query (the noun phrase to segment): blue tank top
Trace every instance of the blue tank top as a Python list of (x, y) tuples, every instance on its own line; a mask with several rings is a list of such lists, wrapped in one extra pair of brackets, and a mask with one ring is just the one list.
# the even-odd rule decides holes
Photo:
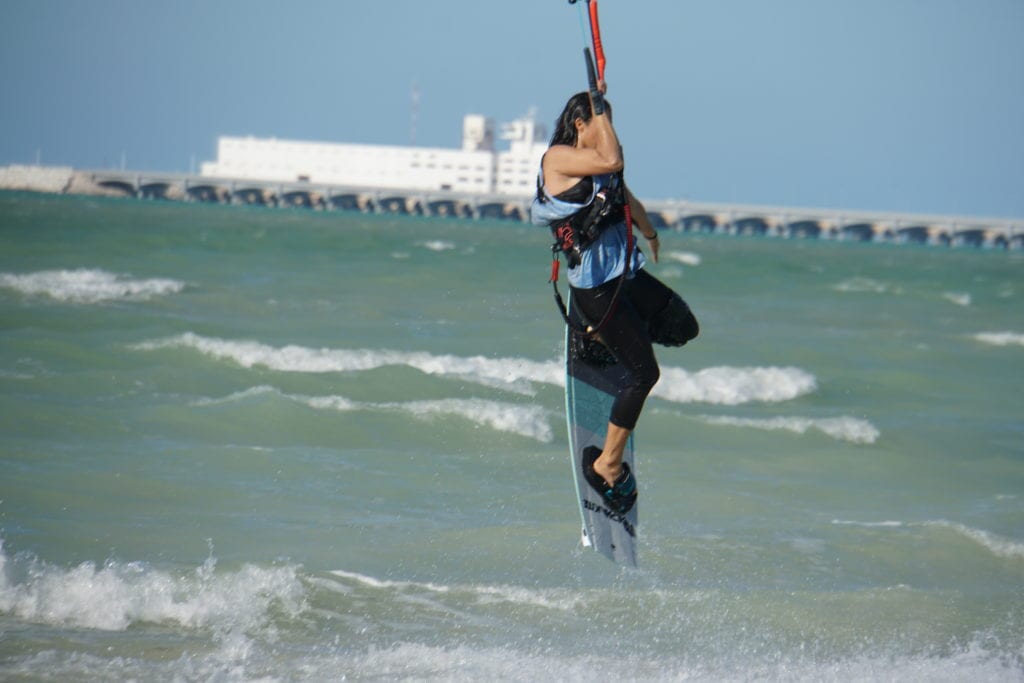
[[(581, 252), (581, 262), (577, 267), (568, 269), (568, 281), (574, 287), (584, 289), (597, 287), (621, 275), (625, 266), (627, 239), (627, 230), (624, 220), (602, 231), (598, 238)], [(544, 201), (535, 196), (531, 206), (531, 222), (535, 225), (549, 226), (551, 222), (565, 219), (591, 204), (599, 191), (611, 183), (613, 176), (609, 174), (593, 176), (593, 186), (589, 199), (583, 203), (569, 202), (550, 195), (544, 185), (542, 166), (538, 178)], [(627, 277), (631, 278), (635, 272), (643, 267), (647, 261), (634, 244), (632, 258), (633, 262)]]

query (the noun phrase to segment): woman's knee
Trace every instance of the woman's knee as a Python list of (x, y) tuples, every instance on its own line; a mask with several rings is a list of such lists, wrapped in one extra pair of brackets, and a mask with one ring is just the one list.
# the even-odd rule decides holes
[(677, 294), (673, 293), (667, 304), (656, 314), (652, 317), (649, 323), (649, 330), (652, 341), (659, 344), (669, 346), (682, 346), (699, 334), (699, 324), (686, 302)]

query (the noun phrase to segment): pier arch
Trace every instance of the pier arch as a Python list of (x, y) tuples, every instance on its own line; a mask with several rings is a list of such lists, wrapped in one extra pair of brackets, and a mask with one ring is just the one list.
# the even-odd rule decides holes
[(490, 202), (481, 204), (477, 208), (477, 215), (481, 218), (501, 220), (515, 220), (524, 221), (527, 215), (517, 203), (509, 202)]
[(376, 209), (372, 197), (356, 193), (341, 193), (329, 195), (326, 200), (326, 205), (330, 208), (336, 210), (349, 211), (372, 212)]
[(872, 241), (876, 233), (876, 225), (866, 222), (861, 222), (844, 225), (838, 229), (838, 237), (845, 240), (854, 241)]
[(711, 214), (693, 214), (683, 217), (680, 223), (684, 232), (693, 232), (712, 233), (716, 231), (718, 227), (718, 221), (717, 217)]
[(298, 208), (315, 208), (321, 205), (320, 197), (313, 192), (302, 190), (295, 190), (282, 193), (278, 198), (279, 206), (283, 207)]
[(758, 216), (751, 216), (732, 221), (732, 231), (738, 235), (753, 235), (762, 236), (768, 234), (770, 227), (769, 222), (764, 217)]
[(921, 225), (904, 227), (896, 229), (896, 237), (899, 242), (906, 243), (919, 243), (921, 244), (928, 243), (931, 237), (931, 230), (929, 226)]
[(951, 242), (954, 246), (967, 246), (980, 247), (984, 245), (986, 241), (986, 235), (984, 230), (980, 228), (970, 228), (954, 231), (950, 238)]
[(238, 204), (260, 206), (274, 206), (276, 203), (276, 197), (272, 192), (260, 187), (236, 188), (232, 194), (232, 203)]
[(785, 227), (785, 236), (795, 238), (818, 238), (821, 234), (823, 229), (820, 222), (816, 220), (798, 220), (788, 223)]
[(435, 200), (428, 202), (427, 207), (429, 214), (433, 216), (446, 217), (472, 218), (473, 214), (472, 207), (463, 202), (452, 199), (445, 199), (441, 200)]
[(184, 195), (187, 201), (193, 201), (211, 203), (219, 203), (225, 201), (228, 194), (225, 190), (213, 185), (191, 185), (186, 188)]
[(171, 188), (171, 184), (166, 182), (153, 182), (140, 185), (138, 192), (138, 197), (146, 199), (168, 199)]
[(387, 213), (403, 215), (425, 215), (427, 212), (422, 201), (416, 197), (400, 195), (379, 197), (376, 203), (376, 211), (382, 213)]
[(136, 197), (137, 195), (135, 184), (126, 181), (116, 180), (102, 180), (97, 183), (99, 187), (109, 190), (115, 195), (127, 197)]

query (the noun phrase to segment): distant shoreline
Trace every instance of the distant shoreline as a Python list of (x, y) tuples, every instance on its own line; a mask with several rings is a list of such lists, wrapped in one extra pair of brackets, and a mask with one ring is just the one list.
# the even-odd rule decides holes
[[(232, 179), (185, 174), (82, 170), (67, 166), (11, 165), (0, 167), (0, 190), (121, 198), (143, 198), (175, 201), (251, 205), (396, 214), (446, 216), (470, 219), (529, 221), (529, 197), (410, 189), (330, 186), (303, 179), (292, 182)], [(911, 243), (944, 246), (1015, 250), (1024, 250), (1024, 219), (1004, 219), (766, 206), (733, 205), (679, 200), (643, 200), (655, 228), (691, 233), (761, 236), (788, 239), (815, 239), (860, 242)]]

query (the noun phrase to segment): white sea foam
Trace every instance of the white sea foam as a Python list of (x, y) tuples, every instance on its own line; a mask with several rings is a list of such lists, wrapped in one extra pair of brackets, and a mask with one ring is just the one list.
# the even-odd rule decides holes
[(457, 415), (479, 424), (499, 431), (513, 433), (532, 438), (543, 443), (549, 443), (553, 437), (547, 414), (539, 405), (518, 405), (507, 403), (473, 398), (471, 399), (446, 399), (431, 401), (419, 401), (395, 405), (399, 409), (421, 418), (428, 418), (434, 415)]
[[(213, 358), (233, 362), (247, 368), (262, 367), (276, 371), (310, 373), (367, 371), (390, 366), (408, 366), (426, 374), (463, 380), (524, 394), (533, 394), (529, 382), (564, 387), (564, 367), (560, 361), (540, 362), (522, 358), (490, 358), (482, 356), (467, 357), (418, 351), (312, 348), (293, 345), (276, 347), (253, 341), (237, 341), (205, 337), (190, 332), (173, 337), (140, 343), (130, 347), (141, 352), (172, 348), (189, 348)], [(671, 367), (662, 368), (660, 383), (654, 388), (653, 395), (669, 401), (686, 403), (699, 402), (732, 405), (754, 402), (776, 402), (789, 400), (814, 391), (816, 387), (815, 377), (802, 369), (791, 367), (743, 367), (717, 366), (693, 372)]]
[(802, 369), (791, 367), (741, 367), (719, 366), (704, 369), (693, 373), (679, 368), (663, 368), (660, 381), (653, 391), (653, 395), (672, 401), (685, 403), (698, 402), (727, 405), (736, 405), (751, 402), (777, 402), (790, 400), (814, 391), (816, 387), (816, 378)]
[(520, 405), (476, 398), (427, 400), (406, 402), (366, 403), (354, 402), (339, 396), (324, 397), (293, 397), (315, 408), (345, 411), (362, 410), (394, 410), (404, 412), (420, 419), (429, 419), (437, 416), (452, 415), (464, 418), (478, 425), (531, 438), (544, 443), (550, 442), (553, 437), (547, 414), (542, 407), (533, 405)]
[(420, 243), (420, 246), (432, 251), (438, 252), (456, 249), (456, 245), (452, 242), (441, 240), (430, 240)]
[(709, 424), (769, 430), (780, 430), (803, 434), (811, 430), (819, 431), (833, 438), (859, 444), (872, 444), (877, 440), (880, 434), (879, 430), (868, 421), (851, 417), (826, 418), (786, 417), (762, 418), (746, 418), (726, 416), (713, 416), (705, 415), (698, 418)]
[(924, 526), (946, 529), (956, 532), (979, 544), (997, 556), (1012, 559), (1024, 559), (1024, 542), (1017, 541), (1005, 538), (984, 530), (974, 528), (958, 523), (945, 520), (934, 520), (923, 523)]
[(259, 366), (278, 371), (312, 373), (365, 371), (390, 366), (408, 366), (426, 374), (464, 379), (487, 385), (503, 386), (515, 390), (521, 388), (522, 380), (562, 386), (564, 371), (562, 365), (554, 361), (538, 362), (520, 358), (489, 358), (482, 356), (463, 357), (445, 354), (439, 355), (426, 352), (389, 350), (312, 348), (293, 345), (275, 347), (252, 341), (236, 341), (203, 337), (190, 332), (178, 336), (139, 344), (132, 347), (137, 350), (155, 350), (167, 348), (191, 348), (216, 359), (232, 361), (246, 368)]
[(193, 401), (191, 405), (201, 407), (229, 403), (244, 400), (248, 398), (274, 393), (280, 393), (276, 388), (266, 385), (261, 385), (242, 390), (223, 397), (215, 398), (204, 397)]
[(690, 252), (680, 251), (668, 251), (663, 255), (668, 259), (685, 265), (694, 266), (700, 265), (702, 260), (698, 254)]
[(847, 520), (833, 519), (831, 523), (838, 526), (853, 526), (869, 528), (876, 527), (885, 527), (896, 528), (904, 526), (904, 522), (893, 520), (889, 520), (878, 522), (863, 522), (852, 520)]
[(394, 588), (399, 589), (417, 588), (432, 592), (445, 593), (449, 592), (450, 588), (448, 586), (425, 582), (404, 581), (400, 581), (381, 579), (359, 573), (342, 570), (333, 570), (329, 573), (334, 576), (368, 586), (373, 588), (384, 589)]
[(889, 291), (889, 285), (874, 279), (862, 277), (854, 277), (839, 283), (834, 286), (835, 290), (846, 293), (870, 293), (881, 294)]
[[(690, 635), (697, 656), (668, 646), (603, 654), (601, 648), (580, 654), (577, 634), (595, 638), (585, 619), (598, 619), (598, 628), (636, 628), (619, 615), (625, 602), (602, 608), (608, 596), (596, 589), (391, 580), (343, 570), (311, 576), (289, 567), (217, 570), (212, 560), (188, 573), (163, 572), (141, 564), (109, 562), (100, 569), (86, 563), (69, 570), (34, 560), (10, 562), (0, 550), (0, 612), (16, 619), (64, 629), (92, 629), (116, 632), (84, 639), (60, 631), (35, 645), (33, 631), (13, 628), (15, 652), (5, 659), (4, 673), (17, 679), (76, 680), (199, 680), (238, 681), (367, 679), (372, 680), (590, 680), (596, 678), (663, 681), (820, 680), (867, 681), (883, 680), (998, 681), (1021, 679), (1016, 640), (983, 628), (960, 640), (925, 645), (877, 642), (865, 635), (864, 645), (847, 648), (834, 634), (860, 633), (871, 625), (861, 620), (847, 628), (827, 622), (822, 633), (788, 647), (784, 629), (776, 632), (771, 625), (792, 623), (800, 612), (773, 611), (783, 617), (759, 619), (761, 604), (725, 596), (725, 609), (701, 612), (716, 606), (667, 590), (647, 601), (640, 590), (628, 590), (622, 599), (654, 608), (652, 617), (673, 617), (673, 637)], [(465, 631), (479, 625), (484, 636), (500, 633), (501, 624), (526, 624), (498, 645), (495, 637), (467, 643)], [(154, 657), (152, 635), (132, 625), (163, 624), (173, 628)], [(750, 637), (735, 624), (759, 626)], [(803, 645), (815, 648), (809, 657)]]
[(955, 304), (962, 306), (970, 306), (972, 299), (970, 293), (956, 292), (944, 292), (942, 296), (945, 299)]
[(988, 344), (999, 346), (1019, 345), (1024, 346), (1024, 334), (1015, 332), (1005, 331), (1001, 332), (984, 332), (973, 335), (975, 340)]
[(1011, 559), (1024, 559), (1024, 542), (1005, 538), (987, 531), (971, 527), (963, 524), (942, 519), (919, 522), (886, 521), (880, 522), (865, 522), (834, 519), (831, 524), (844, 526), (904, 528), (916, 527), (945, 529), (959, 534), (980, 545), (996, 556)]
[[(568, 611), (577, 607), (582, 599), (582, 594), (572, 591), (554, 588), (548, 589), (540, 589), (506, 585), (468, 584), (442, 585), (426, 582), (384, 580), (361, 574), (342, 570), (336, 570), (329, 572), (335, 577), (376, 589), (404, 591), (424, 591), (437, 594), (454, 594), (460, 596), (471, 595), (478, 604), (505, 603)], [(340, 588), (325, 583), (319, 584), (336, 591)]]
[(364, 402), (354, 401), (342, 396), (308, 396), (288, 394), (266, 385), (253, 387), (219, 398), (202, 398), (191, 404), (198, 407), (230, 403), (270, 394), (320, 410), (333, 410), (343, 412), (366, 411), (396, 411), (408, 414), (419, 419), (428, 420), (438, 416), (452, 415), (466, 419), (480, 426), (503, 432), (517, 434), (548, 444), (553, 437), (548, 414), (540, 405), (525, 405), (475, 398), (444, 399), (401, 402)]
[(0, 287), (11, 288), (28, 295), (46, 295), (61, 301), (91, 304), (114, 300), (147, 300), (155, 296), (174, 294), (185, 288), (185, 282), (169, 279), (137, 279), (100, 270), (90, 269), (40, 271), (26, 274), (0, 273)]
[(473, 647), (466, 645), (433, 645), (405, 642), (311, 662), (309, 671), (317, 679), (329, 679), (341, 669), (358, 672), (356, 678), (383, 678), (399, 680), (506, 681), (560, 680), (564, 681), (619, 680), (714, 682), (764, 680), (793, 681), (838, 681), (861, 683), (880, 681), (925, 681), (948, 682), (969, 680), (975, 683), (1020, 680), (1020, 674), (1002, 661), (980, 639), (965, 646), (953, 647), (951, 653), (896, 655), (888, 652), (868, 652), (851, 657), (830, 659), (778, 652), (758, 657), (744, 651), (718, 657), (714, 654), (696, 657), (681, 653), (671, 656), (661, 656), (626, 648), (614, 653), (593, 652), (563, 656), (552, 649), (538, 651), (510, 646)]
[(352, 634), (344, 644), (326, 642), (314, 647), (267, 647), (252, 652), (248, 659), (231, 656), (221, 648), (212, 652), (190, 651), (173, 661), (151, 656), (101, 656), (64, 647), (7, 657), (4, 671), (15, 680), (41, 680), (210, 681), (239, 682), (374, 680), (387, 681), (503, 681), (514, 682), (541, 681), (642, 680), (656, 683), (682, 681), (713, 683), (759, 680), (796, 681), (842, 681), (846, 683), (873, 683), (877, 681), (905, 681), (1001, 683), (1023, 679), (1014, 655), (1005, 655), (992, 643), (999, 641), (982, 632), (966, 643), (957, 642), (933, 652), (919, 648), (903, 654), (895, 647), (866, 647), (860, 654), (832, 656), (778, 651), (763, 654), (764, 649), (707, 645), (697, 656), (684, 650), (670, 655), (626, 648), (606, 653), (599, 649), (584, 653), (570, 647), (561, 648), (544, 640), (509, 637), (504, 645), (467, 644), (466, 637), (433, 644), (395, 638), (382, 645), (366, 644), (363, 634)]
[[(140, 563), (108, 562), (100, 567), (89, 561), (72, 568), (61, 568), (32, 558), (16, 571), (6, 566), (9, 562), (0, 545), (0, 612), (9, 613), (27, 621), (62, 627), (68, 626), (120, 632), (137, 623), (172, 623), (188, 628), (207, 628), (226, 631), (257, 628), (267, 622), (272, 607), (294, 615), (305, 609), (305, 590), (294, 566), (262, 567), (247, 565), (235, 571), (218, 572), (212, 558), (189, 574), (182, 575), (156, 569)], [(11, 580), (9, 574), (25, 574), (21, 580)]]

